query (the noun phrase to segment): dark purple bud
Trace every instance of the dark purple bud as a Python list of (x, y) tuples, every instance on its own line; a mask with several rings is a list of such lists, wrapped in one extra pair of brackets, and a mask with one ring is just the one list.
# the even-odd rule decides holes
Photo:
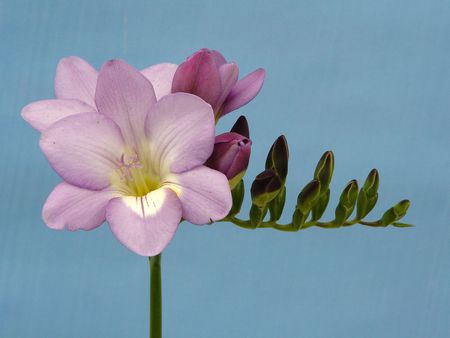
[(280, 177), (283, 183), (285, 182), (287, 175), (288, 171), (288, 167), (289, 153), (287, 141), (284, 135), (281, 135), (273, 144), (268, 154), (266, 161), (266, 169), (271, 169), (275, 171)]
[(207, 166), (211, 168), (219, 171), (225, 174), (230, 182), (231, 189), (233, 189), (239, 182), (245, 173), (248, 166), (251, 150), (251, 139), (234, 132), (229, 132), (217, 136), (215, 140), (214, 151), (206, 163)]
[(279, 191), (282, 186), (281, 178), (276, 174), (276, 172), (270, 169), (266, 169), (266, 170), (257, 175), (255, 179), (252, 184), (251, 189), (252, 202), (259, 207), (264, 207), (268, 203), (275, 198)]
[(244, 116), (240, 116), (231, 129), (230, 132), (233, 132), (241, 135), (245, 137), (250, 138), (250, 135), (248, 123), (245, 117)]

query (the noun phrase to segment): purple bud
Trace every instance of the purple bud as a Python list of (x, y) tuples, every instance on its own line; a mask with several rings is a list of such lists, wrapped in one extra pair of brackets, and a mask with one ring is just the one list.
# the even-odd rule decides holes
[(222, 116), (246, 104), (254, 98), (262, 87), (265, 73), (263, 69), (258, 69), (242, 79), (238, 82), (238, 66), (234, 63), (228, 63), (221, 53), (217, 51), (205, 49), (201, 49), (195, 53), (179, 66), (174, 76), (172, 86), (172, 92), (186, 92), (196, 95), (200, 97), (212, 106), (217, 120)]
[(211, 168), (219, 171), (225, 174), (230, 182), (231, 189), (232, 188), (237, 185), (247, 169), (251, 152), (251, 145), (252, 143), (250, 139), (234, 132), (227, 132), (216, 137), (213, 153), (206, 163), (207, 166)]

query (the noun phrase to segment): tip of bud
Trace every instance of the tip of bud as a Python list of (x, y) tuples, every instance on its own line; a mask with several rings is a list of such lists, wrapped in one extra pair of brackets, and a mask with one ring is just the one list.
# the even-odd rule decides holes
[(243, 136), (247, 138), (250, 138), (249, 128), (247, 120), (244, 116), (240, 116), (235, 123), (231, 129), (230, 132), (234, 132)]
[(284, 135), (280, 135), (275, 141), (269, 151), (266, 161), (266, 169), (271, 169), (275, 171), (280, 177), (283, 181), (283, 183), (286, 178), (288, 173), (288, 165), (289, 155), (288, 144), (286, 139)]

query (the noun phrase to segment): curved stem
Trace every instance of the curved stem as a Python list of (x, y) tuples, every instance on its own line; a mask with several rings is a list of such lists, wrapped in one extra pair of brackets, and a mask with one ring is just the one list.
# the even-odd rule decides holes
[(162, 338), (162, 309), (161, 286), (161, 254), (157, 255), (158, 256), (149, 257), (150, 273), (150, 301), (149, 332), (149, 338)]
[[(316, 220), (312, 220), (303, 224), (299, 227), (295, 227), (292, 223), (284, 224), (280, 224), (275, 221), (264, 221), (259, 224), (257, 228), (271, 228), (282, 231), (289, 232), (296, 232), (313, 226), (317, 226), (323, 228), (337, 228), (343, 226), (350, 226), (358, 223), (369, 226), (381, 226), (381, 221), (369, 222), (360, 220), (346, 221), (342, 224), (336, 224), (332, 221), (326, 222), (320, 222)], [(230, 222), (243, 228), (250, 229), (256, 229), (251, 224), (250, 220), (243, 220), (235, 216), (228, 216), (218, 222)]]

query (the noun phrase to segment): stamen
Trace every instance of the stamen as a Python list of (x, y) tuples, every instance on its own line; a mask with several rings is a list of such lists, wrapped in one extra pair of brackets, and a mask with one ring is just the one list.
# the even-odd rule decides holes
[(121, 190), (125, 191), (127, 195), (136, 196), (144, 196), (159, 187), (159, 177), (150, 170), (146, 158), (143, 159), (139, 156), (145, 156), (139, 153), (135, 150), (123, 153), (117, 161), (117, 167), (115, 177), (113, 184), (120, 188)]
[(120, 178), (122, 181), (126, 179), (130, 180), (134, 180), (130, 170), (132, 168), (143, 168), (143, 166), (140, 161), (139, 157), (136, 151), (134, 151), (134, 155), (129, 156), (129, 159), (128, 164), (125, 160), (125, 154), (122, 154), (121, 157), (119, 167), (120, 174)]

